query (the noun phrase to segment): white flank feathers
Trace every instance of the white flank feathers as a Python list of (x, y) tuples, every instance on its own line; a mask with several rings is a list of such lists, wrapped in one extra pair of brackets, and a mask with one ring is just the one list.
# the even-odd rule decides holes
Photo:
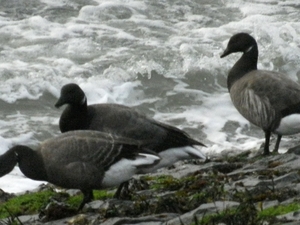
[(276, 130), (275, 133), (283, 135), (288, 135), (295, 134), (300, 132), (300, 114), (291, 114), (281, 119), (280, 124)]
[(198, 149), (189, 146), (185, 147), (177, 148), (173, 148), (160, 152), (159, 155), (161, 159), (156, 165), (146, 168), (144, 168), (140, 169), (140, 173), (151, 173), (161, 168), (170, 166), (177, 162), (177, 161), (189, 159), (206, 159), (206, 156)]
[(131, 177), (137, 173), (137, 167), (146, 165), (145, 166), (154, 164), (161, 159), (157, 156), (149, 154), (143, 153), (139, 153), (139, 158), (138, 156), (135, 160), (131, 160), (123, 158), (119, 161), (111, 166), (105, 173), (102, 183), (103, 188), (117, 186), (121, 183), (133, 178)]

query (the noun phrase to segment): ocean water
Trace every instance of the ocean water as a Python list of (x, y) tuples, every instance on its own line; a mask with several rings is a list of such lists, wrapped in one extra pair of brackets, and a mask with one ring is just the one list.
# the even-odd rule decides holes
[[(201, 150), (208, 155), (228, 150), (238, 151), (257, 150), (264, 141), (264, 134), (260, 129), (250, 124), (240, 116), (231, 103), (226, 84), (227, 72), (241, 55), (231, 55), (221, 60), (220, 56), (232, 35), (239, 32), (248, 32), (256, 38), (259, 46), (259, 68), (283, 72), (288, 76), (297, 81), (300, 76), (300, 2), (296, 0), (277, 1), (273, 0), (177, 0), (164, 0), (160, 1), (138, 0), (2, 0), (0, 5), (0, 155), (15, 144), (25, 144), (33, 147), (43, 140), (59, 134), (58, 122), (62, 109), (56, 109), (54, 105), (64, 84), (74, 82), (80, 85), (87, 95), (88, 104), (101, 103), (117, 103), (135, 107), (157, 120), (179, 127), (209, 146)], [(17, 167), (12, 173), (0, 179), (0, 188), (8, 192), (19, 192), (36, 187), (39, 183), (24, 178)], [(280, 150), (284, 152), (287, 148), (300, 143), (299, 135), (283, 137)]]

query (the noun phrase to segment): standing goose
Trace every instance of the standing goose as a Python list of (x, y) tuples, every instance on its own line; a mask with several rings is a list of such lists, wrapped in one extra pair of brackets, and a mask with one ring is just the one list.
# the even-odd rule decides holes
[(78, 209), (81, 210), (85, 204), (93, 199), (93, 189), (102, 189), (117, 186), (121, 183), (130, 179), (141, 167), (149, 167), (158, 163), (159, 158), (156, 154), (144, 149), (140, 148), (138, 142), (128, 139), (117, 139), (108, 134), (96, 131), (71, 131), (56, 137), (47, 140), (41, 144), (37, 150), (33, 150), (26, 146), (18, 145), (10, 149), (0, 157), (0, 177), (10, 172), (18, 162), (20, 169), (25, 176), (34, 180), (46, 181), (64, 188), (80, 189), (83, 193), (84, 197)]
[(257, 43), (253, 37), (246, 33), (239, 33), (232, 36), (229, 41), (228, 45), (221, 57), (222, 58), (232, 53), (239, 52), (244, 53), (241, 57), (235, 64), (229, 72), (227, 82), (228, 88), (232, 102), (239, 112), (248, 120), (255, 125), (262, 128), (265, 133), (265, 138), (264, 155), (269, 155), (269, 144), (271, 132), (277, 134), (278, 136), (275, 146), (274, 152), (278, 152), (279, 145), (282, 135), (288, 135), (300, 132), (300, 85), (287, 77), (286, 75), (272, 71), (257, 70), (258, 52)]
[(111, 133), (119, 136), (142, 141), (148, 149), (150, 149), (158, 153), (161, 158), (161, 160), (156, 166), (141, 170), (140, 173), (146, 173), (153, 172), (160, 168), (172, 165), (177, 161), (185, 159), (198, 158), (206, 158), (202, 152), (194, 147), (194, 145), (205, 146), (200, 142), (193, 139), (185, 132), (175, 127), (161, 123), (149, 118), (133, 109), (124, 105), (114, 104), (101, 104), (87, 105), (87, 99), (84, 92), (82, 90), (77, 84), (71, 83), (62, 87), (60, 97), (55, 105), (57, 108), (65, 104), (68, 105), (63, 112), (60, 118), (59, 125), (61, 132), (64, 132), (72, 130), (96, 130)]

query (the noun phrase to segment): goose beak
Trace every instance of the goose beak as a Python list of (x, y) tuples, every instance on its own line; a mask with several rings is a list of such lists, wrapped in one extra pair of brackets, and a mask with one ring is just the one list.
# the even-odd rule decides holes
[(222, 53), (220, 57), (222, 58), (230, 54), (231, 53), (227, 47), (224, 52), (223, 51), (223, 55)]
[(65, 104), (63, 100), (61, 99), (63, 98), (59, 98), (55, 105), (56, 108), (58, 108)]

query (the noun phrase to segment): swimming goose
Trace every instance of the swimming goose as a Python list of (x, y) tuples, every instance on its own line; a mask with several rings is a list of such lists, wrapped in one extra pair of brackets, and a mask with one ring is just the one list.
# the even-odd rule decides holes
[(200, 142), (193, 139), (185, 132), (175, 127), (161, 123), (147, 117), (143, 114), (127, 106), (116, 104), (101, 104), (87, 105), (87, 99), (82, 89), (77, 84), (72, 83), (62, 86), (60, 97), (55, 105), (57, 108), (67, 103), (67, 105), (60, 118), (59, 125), (61, 132), (64, 132), (72, 130), (96, 130), (104, 132), (112, 133), (118, 136), (129, 138), (141, 141), (145, 144), (145, 147), (158, 153), (162, 160), (157, 165), (140, 171), (140, 173), (146, 173), (153, 172), (160, 168), (172, 165), (177, 161), (185, 159), (198, 158), (206, 158), (202, 152), (194, 147), (194, 145), (205, 146)]
[(140, 168), (149, 167), (156, 164), (160, 159), (155, 153), (140, 147), (138, 142), (128, 139), (114, 137), (111, 135), (96, 131), (71, 131), (47, 140), (40, 144), (36, 151), (26, 146), (18, 145), (11, 148), (7, 152), (0, 156), (0, 178), (11, 171), (17, 163), (20, 169), (25, 176), (34, 180), (46, 181), (64, 188), (79, 189), (83, 192), (84, 197), (78, 209), (81, 210), (85, 204), (93, 199), (93, 189), (102, 189), (116, 186), (130, 179)]
[(239, 52), (244, 53), (241, 57), (235, 64), (229, 72), (227, 82), (228, 88), (232, 102), (239, 112), (248, 120), (255, 125), (263, 129), (265, 133), (265, 138), (264, 155), (268, 155), (270, 138), (271, 133), (277, 134), (278, 136), (275, 146), (274, 152), (278, 152), (279, 145), (282, 135), (290, 135), (300, 132), (300, 85), (292, 80), (286, 75), (276, 72), (257, 69), (258, 53), (258, 48), (257, 43), (253, 37), (246, 33), (239, 33), (232, 36), (229, 41), (227, 47), (221, 57), (222, 58), (232, 53)]

